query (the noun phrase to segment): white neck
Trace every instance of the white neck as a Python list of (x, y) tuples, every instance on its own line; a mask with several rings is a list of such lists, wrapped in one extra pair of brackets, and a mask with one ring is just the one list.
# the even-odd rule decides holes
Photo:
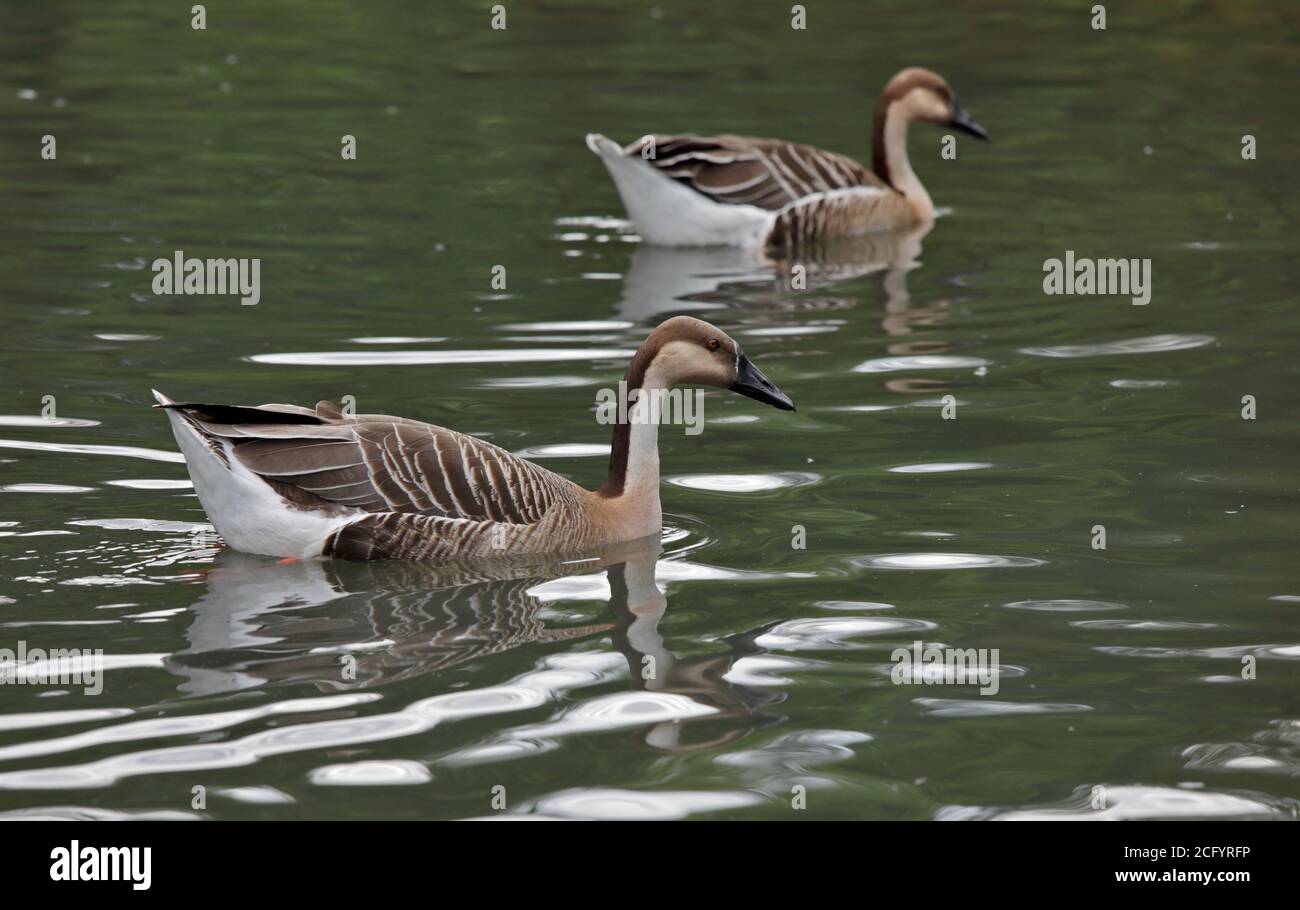
[(924, 219), (933, 218), (934, 207), (929, 195), (911, 167), (907, 149), (908, 126), (912, 117), (905, 99), (891, 104), (886, 114), (883, 140), (890, 181), (895, 188), (906, 196)]
[(630, 435), (627, 472), (624, 485), (625, 493), (640, 495), (652, 493), (657, 501), (659, 484), (658, 422), (649, 418), (651, 404), (644, 388), (636, 401), (629, 409)]

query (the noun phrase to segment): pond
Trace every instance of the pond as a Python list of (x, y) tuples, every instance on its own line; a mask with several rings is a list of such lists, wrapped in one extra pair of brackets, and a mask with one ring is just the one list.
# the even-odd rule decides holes
[[(1294, 123), (1300, 118), (1296, 17), (1254, 4), (1113, 9), (1102, 32), (1078, 3), (1036, 4), (1020, 12), (979, 4), (818, 2), (794, 30), (787, 9), (736, 2), (510, 4), (507, 29), (491, 29), (490, 3), (378, 5), (292, 1), (208, 5), (206, 30), (191, 29), (186, 4), (5, 3), (0, 48), (0, 308), (0, 649), (102, 649), (102, 692), (66, 685), (0, 685), (0, 812), (3, 816), (450, 819), (521, 814), (571, 818), (942, 819), (1026, 817), (1294, 818), (1300, 810), (1300, 447)], [(683, 312), (722, 326), (799, 406), (790, 414), (717, 389), (704, 392), (702, 433), (660, 432), (664, 536), (573, 561), (537, 559), (482, 566), (281, 561), (229, 551), (211, 529), (151, 388), (181, 400), (235, 403), (341, 401), (478, 435), (592, 488), (604, 479), (610, 438), (594, 407), (654, 325)], [(782, 136), (870, 161), (870, 114), (886, 79), (914, 63), (939, 70), (993, 139), (942, 155), (942, 127), (914, 126), (910, 154), (941, 214), (931, 229), (861, 238), (798, 258), (731, 249), (668, 249), (641, 243), (585, 133), (597, 130), (626, 143), (652, 130)], [(154, 294), (151, 262), (175, 255), (260, 259), (260, 298)], [(1070, 257), (1150, 260), (1150, 297), (1044, 294), (1045, 262)], [(998, 682), (895, 672), (914, 647), (997, 651)], [(42, 136), (56, 137), (57, 159), (42, 159)]]

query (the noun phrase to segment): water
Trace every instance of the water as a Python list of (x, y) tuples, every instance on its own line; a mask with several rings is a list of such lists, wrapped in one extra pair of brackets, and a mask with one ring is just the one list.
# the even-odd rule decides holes
[[(609, 818), (1295, 817), (1300, 806), (1300, 581), (1297, 577), (1295, 230), (1296, 17), (1272, 7), (1114, 11), (1104, 35), (1070, 2), (1017, 15), (908, 2), (864, 16), (853, 3), (818, 3), (803, 34), (745, 4), (575, 4), (515, 10), (500, 33), (478, 5), (352, 10), (347, 4), (223, 4), (200, 34), (170, 4), (6, 4), (0, 47), (0, 299), (6, 326), (0, 369), (0, 647), (103, 648), (104, 693), (59, 686), (0, 686), (0, 811), (8, 814), (241, 818), (465, 818), (507, 813)], [(793, 415), (710, 390), (704, 434), (663, 433), (665, 540), (582, 563), (449, 567), (289, 564), (218, 550), (149, 389), (225, 402), (356, 400), (358, 409), (417, 417), (489, 438), (590, 486), (602, 479), (608, 439), (591, 408), (651, 326), (682, 311), (723, 325), (800, 407)], [(640, 245), (583, 133), (596, 129), (625, 141), (655, 128), (783, 135), (864, 157), (870, 105), (886, 77), (911, 62), (936, 66), (994, 138), (941, 162), (938, 128), (914, 129), (912, 158), (944, 215), (928, 235), (876, 238), (807, 258), (809, 288), (791, 290), (792, 262), (727, 251), (670, 252)], [(148, 263), (179, 248), (190, 255), (261, 257), (263, 300), (153, 296)], [(1044, 296), (1042, 262), (1065, 252), (1153, 259), (1154, 299)], [(1001, 685), (892, 685), (890, 653), (915, 642), (1000, 650)], [(1259, 160), (1240, 159), (1242, 134), (1257, 136)], [(339, 158), (341, 135), (357, 136), (358, 160)], [(57, 136), (58, 160), (39, 159), (43, 134)], [(1242, 395), (1256, 396), (1258, 419), (1242, 420)], [(492, 266), (506, 266), (507, 289), (491, 288)]]

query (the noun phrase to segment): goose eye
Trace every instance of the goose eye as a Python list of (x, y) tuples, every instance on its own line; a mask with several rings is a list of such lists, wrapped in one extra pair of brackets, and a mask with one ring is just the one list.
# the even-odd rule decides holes
[(706, 342), (707, 349), (711, 351), (716, 351), (720, 345), (720, 341), (716, 338), (709, 338)]

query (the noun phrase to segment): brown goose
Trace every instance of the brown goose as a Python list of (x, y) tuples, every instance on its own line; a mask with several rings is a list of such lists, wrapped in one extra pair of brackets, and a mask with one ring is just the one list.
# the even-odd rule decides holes
[(650, 243), (674, 246), (727, 245), (731, 246), (788, 245), (833, 237), (914, 226), (934, 219), (932, 200), (911, 168), (907, 151), (907, 128), (914, 120), (941, 123), (987, 141), (988, 133), (957, 104), (953, 91), (941, 77), (926, 68), (903, 69), (886, 84), (876, 107), (873, 130), (873, 166), (871, 170), (843, 155), (787, 141), (724, 135), (708, 137), (689, 135), (646, 136), (624, 148), (600, 134), (588, 134), (587, 146), (604, 160), (637, 231)]
[(663, 322), (637, 350), (625, 375), (630, 404), (624, 421), (615, 423), (608, 477), (599, 491), (591, 491), (481, 439), (415, 420), (381, 415), (346, 416), (330, 402), (320, 402), (315, 410), (282, 404), (247, 407), (176, 402), (154, 390), (157, 406), (166, 410), (198, 496), (213, 525), (231, 547), (245, 552), (282, 557), (328, 556), (355, 559), (404, 558), (446, 560), (511, 554), (573, 551), (661, 533), (655, 392), (680, 384), (721, 386), (784, 410), (795, 410), (792, 401), (754, 366), (734, 340), (709, 323), (681, 315)]

